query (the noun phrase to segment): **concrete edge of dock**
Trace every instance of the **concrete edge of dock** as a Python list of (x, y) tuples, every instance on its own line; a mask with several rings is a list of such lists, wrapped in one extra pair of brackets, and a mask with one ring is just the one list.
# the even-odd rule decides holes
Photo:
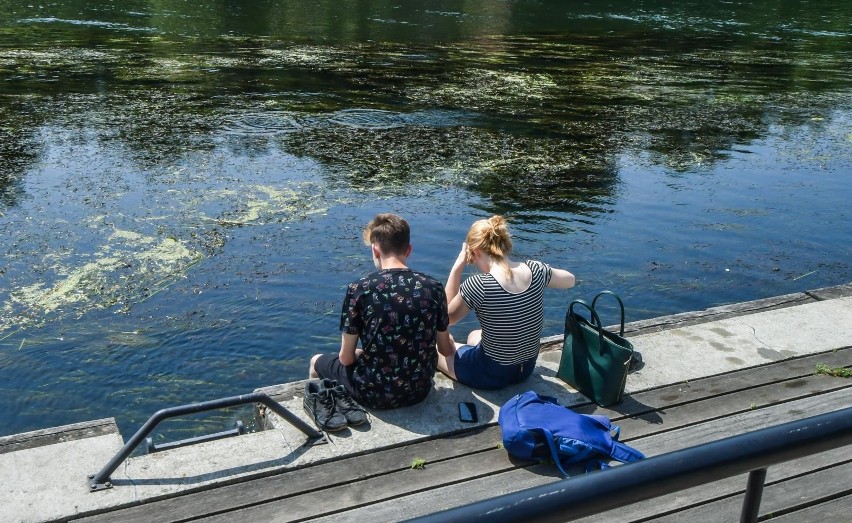
[[(371, 424), (331, 434), (320, 445), (274, 414), (264, 413), (269, 430), (129, 458), (112, 474), (111, 488), (91, 493), (87, 476), (98, 472), (125, 444), (113, 417), (0, 437), (0, 521), (38, 521), (67, 520), (271, 474), (471, 429), (457, 419), (456, 402), (469, 400), (477, 404), (481, 425), (495, 424), (499, 406), (514, 394), (530, 389), (559, 398), (561, 403), (572, 407), (589, 401), (556, 377), (562, 342), (562, 334), (543, 338), (538, 371), (525, 383), (499, 391), (476, 391), (460, 385), (439, 374), (435, 380), (435, 389), (423, 403), (408, 408), (370, 412)], [(628, 323), (624, 328), (646, 365), (628, 377), (627, 392), (639, 391), (816, 353), (825, 352), (852, 345), (852, 283), (843, 285)], [(260, 388), (301, 419), (310, 422), (300, 403), (304, 380)]]

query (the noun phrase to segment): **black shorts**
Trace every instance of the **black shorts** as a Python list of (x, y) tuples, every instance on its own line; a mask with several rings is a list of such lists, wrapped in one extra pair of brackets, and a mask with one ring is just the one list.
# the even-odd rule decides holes
[(314, 362), (314, 369), (320, 378), (325, 378), (335, 380), (344, 387), (355, 400), (359, 401), (359, 396), (353, 385), (352, 376), (354, 369), (354, 365), (346, 366), (341, 363), (337, 354), (323, 354)]

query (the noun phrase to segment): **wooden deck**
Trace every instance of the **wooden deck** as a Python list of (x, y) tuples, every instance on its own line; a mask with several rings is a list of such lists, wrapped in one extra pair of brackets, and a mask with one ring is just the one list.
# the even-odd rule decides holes
[[(84, 518), (83, 521), (335, 521), (398, 521), (562, 479), (552, 466), (512, 460), (500, 446), (500, 429), (493, 424), (450, 436), (317, 464), (262, 478), (245, 481)], [(852, 348), (847, 348), (784, 361), (636, 393), (612, 409), (602, 409), (586, 403), (576, 411), (609, 415), (622, 429), (622, 439), (649, 457), (750, 431), (852, 406), (852, 379), (815, 374), (816, 364), (852, 368)], [(760, 515), (775, 521), (849, 521), (852, 509), (852, 445), (769, 467)], [(738, 521), (747, 478), (746, 474), (635, 504), (614, 513), (601, 514), (581, 521)], [(425, 468), (411, 469), (414, 458), (425, 460)]]

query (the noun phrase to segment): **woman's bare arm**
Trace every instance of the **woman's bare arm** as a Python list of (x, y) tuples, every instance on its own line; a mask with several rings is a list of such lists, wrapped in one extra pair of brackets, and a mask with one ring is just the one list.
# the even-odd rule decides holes
[(565, 289), (573, 287), (576, 284), (575, 277), (572, 273), (562, 269), (552, 268), (551, 271), (551, 278), (548, 287), (551, 288), (556, 288)]
[(461, 250), (453, 264), (446, 283), (445, 288), (448, 304), (451, 303), (458, 294), (461, 283), (463, 271), (466, 264), (468, 255), (467, 244), (463, 242)]

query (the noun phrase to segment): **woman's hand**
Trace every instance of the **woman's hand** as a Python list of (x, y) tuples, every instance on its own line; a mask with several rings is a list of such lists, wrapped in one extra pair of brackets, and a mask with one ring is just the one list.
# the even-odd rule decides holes
[(468, 248), (467, 243), (463, 241), (461, 249), (455, 261), (454, 266), (458, 267), (459, 266), (463, 266), (469, 262), (469, 258), (470, 254)]
[(463, 272), (465, 266), (468, 262), (469, 256), (469, 250), (466, 242), (463, 242), (461, 249), (450, 271), (445, 288), (447, 303), (450, 304), (459, 292)]

